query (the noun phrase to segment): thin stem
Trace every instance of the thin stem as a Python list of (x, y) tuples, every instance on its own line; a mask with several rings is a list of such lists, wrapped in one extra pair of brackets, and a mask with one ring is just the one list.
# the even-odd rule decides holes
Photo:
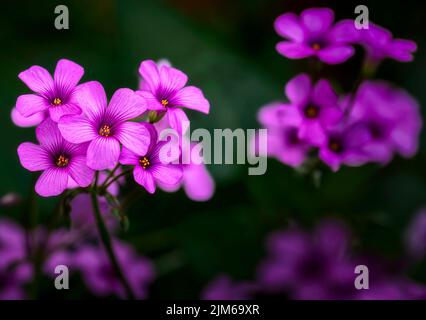
[(123, 176), (124, 176), (131, 172), (132, 169), (127, 169), (129, 170), (126, 170), (122, 172), (118, 175), (111, 179), (108, 183), (104, 183), (101, 187), (102, 189), (106, 190), (110, 185)]
[(107, 182), (108, 184), (108, 180), (112, 178), (114, 174), (120, 166), (120, 164), (117, 164), (105, 179), (103, 183), (104, 186)]
[(98, 178), (98, 172), (95, 179), (95, 188), (91, 192), (91, 198), (95, 217), (98, 229), (102, 243), (103, 243), (116, 274), (122, 283), (129, 299), (136, 299), (131, 288), (121, 269), (113, 249), (111, 238), (107, 228), (106, 227), (100, 212), (97, 194), (96, 190)]

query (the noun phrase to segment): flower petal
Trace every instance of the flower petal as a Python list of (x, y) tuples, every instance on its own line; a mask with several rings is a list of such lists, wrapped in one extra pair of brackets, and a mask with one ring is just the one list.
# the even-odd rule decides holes
[(40, 112), (36, 113), (31, 116), (27, 117), (24, 117), (16, 108), (13, 108), (11, 114), (11, 118), (14, 124), (20, 127), (31, 127), (39, 125), (46, 117), (46, 112)]
[(395, 59), (402, 62), (409, 62), (413, 60), (413, 55), (411, 54), (417, 50), (417, 45), (414, 41), (402, 39), (394, 39), (390, 45), (390, 47), (389, 51), (391, 56)]
[(54, 86), (53, 84), (53, 80), (49, 72), (45, 68), (38, 66), (33, 66), (28, 69), (19, 73), (18, 77), (33, 91), (37, 93), (43, 94), (47, 94), (47, 93), (52, 91)]
[(183, 174), (182, 169), (183, 168), (179, 165), (156, 164), (151, 166), (150, 170), (155, 180), (157, 180), (164, 184), (174, 185), (175, 184), (179, 182)]
[(49, 118), (45, 119), (36, 129), (36, 135), (37, 139), (41, 145), (51, 151), (57, 151), (58, 146), (60, 146), (65, 142), (58, 128), (58, 124)]
[(141, 156), (147, 153), (151, 138), (149, 131), (143, 123), (131, 122), (124, 122), (119, 125), (116, 129), (115, 137), (127, 148)]
[(52, 120), (56, 122), (58, 122), (62, 116), (75, 114), (79, 114), (83, 111), (76, 105), (71, 103), (67, 103), (59, 106), (51, 107), (49, 109), (49, 114)]
[(106, 118), (112, 123), (116, 122), (120, 122), (134, 118), (135, 118), (145, 112), (147, 108), (146, 101), (132, 90), (126, 88), (122, 88), (117, 90), (112, 97), (108, 107), (106, 111)]
[(326, 32), (331, 26), (333, 22), (334, 18), (334, 13), (332, 9), (326, 8), (310, 8), (305, 10), (301, 14), (301, 19), (302, 23), (306, 30), (307, 30), (311, 33), (318, 34)]
[(92, 140), (88, 148), (87, 155), (87, 165), (91, 168), (95, 170), (99, 170), (112, 169), (118, 162), (119, 157), (120, 153), (120, 146), (119, 141), (112, 137), (104, 138), (106, 137), (98, 137)]
[(200, 164), (196, 165), (192, 164), (184, 168), (183, 182), (183, 186), (186, 193), (189, 198), (195, 201), (207, 201), (213, 196), (215, 187), (214, 181), (212, 177), (205, 166), (206, 165)]
[(57, 64), (54, 75), (54, 81), (57, 89), (63, 90), (65, 92), (70, 92), (78, 83), (81, 79), (84, 73), (84, 68), (70, 60), (64, 59), (60, 59)]
[(304, 38), (304, 31), (300, 24), (299, 20), (296, 14), (292, 13), (288, 13), (281, 15), (276, 19), (274, 23), (274, 27), (277, 33), (281, 36), (292, 40), (298, 42), (302, 42)]
[(313, 91), (313, 102), (318, 106), (324, 107), (327, 106), (337, 106), (338, 98), (329, 81), (322, 79), (320, 79), (315, 85)]
[(154, 193), (156, 189), (156, 185), (155, 184), (154, 179), (150, 171), (142, 168), (143, 167), (137, 166), (134, 169), (133, 173), (135, 181), (146, 189), (149, 193), (153, 194)]
[(89, 186), (92, 182), (94, 178), (94, 170), (93, 170), (87, 166), (86, 161), (86, 156), (81, 155), (79, 156), (73, 156), (68, 167), (70, 176), (71, 176), (74, 181), (81, 187), (85, 187)]
[(52, 164), (50, 160), (50, 157), (47, 151), (38, 145), (28, 142), (20, 144), (17, 150), (21, 165), (26, 169), (30, 171), (40, 171), (49, 168)]
[(355, 52), (352, 46), (346, 45), (348, 46), (335, 46), (329, 47), (322, 49), (318, 52), (319, 59), (324, 62), (330, 64), (338, 64), (343, 62), (350, 58), (354, 53)]
[(146, 60), (141, 62), (139, 69), (139, 73), (145, 82), (146, 86), (152, 91), (150, 92), (155, 92), (157, 89), (160, 83), (160, 77), (157, 65), (154, 61), (150, 60)]
[(204, 96), (202, 92), (199, 88), (192, 86), (188, 86), (178, 91), (174, 97), (172, 103), (175, 106), (181, 106), (208, 114), (209, 113), (210, 105), (208, 101)]
[(315, 146), (320, 146), (325, 142), (326, 138), (326, 136), (324, 130), (319, 122), (320, 121), (305, 121), (305, 122), (301, 124), (298, 134), (299, 138)]
[(136, 91), (136, 95), (137, 94), (146, 100), (147, 108), (149, 110), (154, 110), (163, 111), (166, 109), (150, 91)]
[(38, 179), (35, 186), (35, 190), (40, 196), (47, 197), (52, 196), (56, 196), (62, 193), (66, 189), (68, 180), (68, 173), (66, 169), (54, 168), (50, 168), (45, 170)]
[(288, 82), (285, 87), (285, 91), (286, 95), (291, 102), (297, 105), (301, 105), (306, 103), (310, 97), (312, 85), (309, 76), (306, 74), (299, 74)]
[(188, 78), (183, 72), (175, 68), (163, 65), (159, 70), (160, 78), (160, 87), (164, 91), (169, 93), (174, 92), (181, 89), (187, 84)]
[(16, 107), (22, 116), (27, 117), (31, 116), (37, 113), (42, 112), (49, 108), (49, 104), (46, 98), (36, 94), (27, 94), (23, 95), (20, 95), (17, 100), (16, 103)]
[(76, 144), (86, 142), (95, 139), (98, 135), (92, 123), (87, 119), (81, 116), (75, 115), (66, 115), (61, 118), (58, 124), (59, 129), (63, 137), (68, 141)]
[(105, 91), (103, 87), (99, 82), (95, 81), (91, 81), (77, 86), (74, 92), (73, 97), (77, 103), (82, 109), (84, 114), (92, 121), (98, 120), (102, 118), (107, 107), (107, 99)]
[(169, 124), (172, 129), (176, 130), (179, 134), (184, 133), (184, 132), (188, 128), (189, 120), (185, 113), (182, 109), (176, 108), (168, 108), (167, 115)]
[(279, 42), (276, 46), (276, 50), (282, 55), (288, 58), (293, 59), (300, 59), (305, 58), (311, 56), (316, 52), (311, 48), (302, 43), (296, 43), (285, 41), (281, 41), (283, 42)]
[(123, 147), (121, 151), (121, 153), (119, 159), (120, 164), (127, 165), (138, 165), (138, 163), (140, 156), (130, 150), (125, 147)]

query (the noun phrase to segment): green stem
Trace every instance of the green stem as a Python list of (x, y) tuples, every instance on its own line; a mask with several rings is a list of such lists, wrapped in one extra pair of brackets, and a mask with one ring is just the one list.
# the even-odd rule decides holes
[(129, 169), (122, 172), (118, 175), (116, 176), (106, 183), (105, 183), (100, 187), (104, 190), (106, 190), (110, 185), (123, 176), (124, 176), (131, 172), (132, 169)]
[(114, 174), (120, 166), (120, 164), (117, 164), (109, 174), (104, 181), (103, 184), (104, 185), (109, 182), (107, 181), (112, 178)]
[(91, 197), (93, 208), (94, 213), (98, 229), (102, 243), (103, 243), (116, 274), (122, 283), (129, 299), (136, 299), (131, 288), (121, 269), (113, 249), (111, 238), (107, 228), (104, 222), (100, 212), (97, 194), (96, 190), (97, 178), (96, 177), (94, 190), (91, 191)]

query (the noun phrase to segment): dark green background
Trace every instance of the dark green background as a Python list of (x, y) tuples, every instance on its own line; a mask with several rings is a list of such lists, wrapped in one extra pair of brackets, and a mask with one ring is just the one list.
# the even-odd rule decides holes
[[(10, 120), (10, 111), (19, 95), (29, 91), (17, 77), (18, 73), (32, 65), (41, 65), (52, 71), (58, 59), (67, 57), (85, 67), (84, 81), (97, 80), (104, 85), (109, 95), (118, 87), (137, 88), (137, 69), (141, 60), (166, 58), (189, 75), (191, 84), (201, 87), (211, 104), (211, 113), (207, 116), (189, 111), (192, 128), (257, 128), (256, 111), (271, 100), (283, 99), (283, 86), (292, 76), (308, 68), (306, 61), (287, 60), (276, 53), (274, 47), (279, 38), (273, 30), (273, 18), (286, 11), (300, 12), (305, 7), (328, 5), (336, 11), (337, 18), (351, 18), (357, 3), (348, 1), (269, 1), (220, 0), (129, 1), (20, 1), (0, 7), (0, 130), (1, 134), (0, 169), (0, 195), (13, 191), (19, 193), (24, 200), (21, 206), (13, 208), (0, 208), (2, 215), (13, 215), (22, 222), (27, 221), (29, 197), (34, 177), (19, 165), (15, 150), (20, 142), (34, 140), (34, 130), (15, 127)], [(308, 228), (324, 217), (339, 216), (352, 226), (355, 250), (374, 252), (392, 259), (403, 259), (402, 237), (405, 227), (417, 210), (426, 204), (426, 154), (424, 132), (422, 132), (420, 151), (412, 160), (397, 158), (387, 167), (370, 165), (359, 168), (344, 168), (335, 175), (325, 169), (320, 188), (316, 188), (310, 179), (273, 160), (268, 161), (268, 170), (265, 176), (247, 176), (247, 166), (238, 165), (209, 166), (217, 184), (216, 195), (208, 203), (195, 203), (188, 200), (182, 191), (174, 194), (157, 193), (152, 197), (141, 191), (140, 198), (129, 207), (130, 231), (123, 236), (143, 254), (151, 258), (157, 266), (158, 279), (151, 288), (151, 297), (172, 298), (198, 297), (200, 291), (211, 278), (224, 271), (237, 279), (253, 278), (256, 264), (263, 255), (264, 239), (269, 232), (286, 226), (291, 220)], [(418, 1), (372, 1), (363, 3), (369, 6), (371, 20), (392, 30), (396, 36), (416, 40), (419, 48), (414, 62), (407, 64), (385, 61), (377, 75), (404, 87), (419, 100), (423, 110), (426, 100), (425, 10)], [(326, 67), (324, 76), (336, 79), (341, 89), (349, 88), (357, 75), (360, 60), (358, 55), (345, 65)], [(68, 5), (70, 13), (70, 30), (54, 29), (54, 7), (60, 4)], [(38, 198), (39, 223), (48, 219), (56, 200)], [(415, 278), (426, 280), (426, 270), (420, 266), (414, 273)], [(72, 290), (71, 296), (85, 295), (84, 290)]]

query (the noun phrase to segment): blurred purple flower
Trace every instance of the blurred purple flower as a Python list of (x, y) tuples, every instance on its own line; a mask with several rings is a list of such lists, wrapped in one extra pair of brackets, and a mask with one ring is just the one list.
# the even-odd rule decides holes
[(405, 244), (407, 252), (413, 257), (417, 259), (425, 258), (426, 254), (426, 209), (424, 208), (418, 212), (414, 218), (410, 223), (406, 231), (405, 236)]
[(334, 11), (328, 8), (310, 8), (305, 10), (298, 16), (293, 13), (286, 13), (278, 17), (275, 21), (275, 29), (278, 34), (289, 40), (280, 42), (276, 46), (277, 51), (282, 55), (291, 59), (299, 59), (314, 56), (318, 57), (320, 61), (330, 64), (338, 64), (343, 62), (350, 58), (354, 53), (353, 47), (349, 44), (349, 40), (342, 37), (335, 37), (336, 33), (341, 33), (336, 27), (332, 25), (334, 20)]
[(31, 280), (33, 271), (30, 263), (26, 260), (27, 256), (26, 239), (25, 232), (20, 226), (13, 222), (4, 218), (0, 220), (0, 300), (10, 300), (25, 299), (25, 294), (24, 285)]
[(36, 94), (25, 94), (18, 97), (16, 104), (16, 108), (19, 114), (15, 114), (15, 119), (19, 125), (26, 125), (20, 117), (33, 117), (28, 121), (33, 121), (35, 126), (37, 118), (41, 121), (44, 117), (44, 113), (48, 111), (51, 119), (57, 123), (63, 115), (72, 114), (80, 114), (81, 110), (75, 98), (75, 93), (78, 89), (77, 85), (84, 73), (84, 69), (79, 65), (69, 60), (61, 59), (57, 64), (53, 79), (47, 70), (39, 66), (34, 66), (22, 72), (17, 76)]
[(288, 107), (295, 109), (290, 111), (286, 111), (287, 115), (282, 115), (280, 122), (287, 125), (299, 126), (298, 134), (298, 138), (314, 146), (321, 146), (326, 140), (326, 129), (334, 125), (342, 119), (343, 113), (338, 104), (338, 98), (327, 80), (320, 80), (313, 86), (308, 75), (301, 74), (291, 79), (286, 85), (285, 90), (286, 94), (292, 105)]
[[(74, 265), (79, 269), (88, 288), (96, 295), (101, 296), (116, 295), (122, 298), (126, 296), (124, 288), (121, 282), (117, 276), (103, 248), (89, 245), (80, 248), (74, 255)], [(147, 291), (148, 287), (154, 278), (154, 271), (150, 262), (146, 259), (137, 255), (133, 248), (122, 242), (115, 240), (113, 245), (119, 263), (129, 284), (132, 288), (135, 294), (138, 299), (143, 299), (147, 297)]]
[(417, 50), (417, 46), (414, 41), (403, 39), (395, 39), (390, 31), (382, 27), (371, 22), (369, 24), (368, 29), (356, 29), (353, 20), (345, 19), (336, 24), (337, 29), (335, 35), (337, 39), (344, 39), (354, 43), (362, 45), (365, 49), (367, 54), (367, 62), (375, 64), (386, 58), (390, 58), (402, 62), (409, 62), (413, 60), (413, 53)]
[[(311, 146), (299, 138), (299, 130), (301, 123), (301, 118), (297, 110), (290, 105), (276, 102), (278, 103), (272, 103), (261, 108), (258, 114), (258, 120), (267, 131), (267, 155), (277, 158), (280, 161), (290, 166), (297, 167), (301, 165), (306, 158)], [(262, 153), (261, 147), (255, 144), (259, 143), (253, 140), (253, 151)]]
[(93, 169), (98, 170), (111, 169), (117, 164), (120, 153), (120, 142), (127, 148), (136, 152), (140, 152), (145, 153), (148, 147), (150, 139), (148, 131), (143, 124), (135, 122), (128, 121), (142, 114), (146, 109), (146, 105), (145, 101), (129, 89), (118, 89), (112, 97), (108, 106), (107, 103), (107, 98), (103, 87), (99, 82), (93, 81), (81, 85), (76, 97), (83, 109), (84, 116), (76, 116), (74, 115), (62, 117), (59, 123), (59, 128), (64, 138), (73, 143), (79, 143), (90, 142), (87, 152), (87, 165)]
[(27, 142), (21, 144), (18, 148), (18, 153), (20, 160), (22, 166), (30, 171), (43, 171), (36, 184), (35, 189), (38, 194), (45, 197), (59, 195), (66, 189), (70, 178), (82, 187), (87, 187), (92, 182), (95, 172), (86, 165), (86, 156), (87, 144), (73, 144), (64, 140), (60, 133), (56, 123), (49, 119), (47, 119), (37, 127), (36, 132), (37, 139), (40, 145)]
[(371, 142), (371, 136), (367, 126), (362, 123), (358, 123), (353, 125), (340, 125), (335, 128), (327, 129), (327, 138), (324, 144), (320, 147), (319, 158), (334, 171), (338, 170), (342, 164), (349, 166), (359, 166), (365, 163), (369, 160), (368, 154), (362, 150), (365, 144)]
[(147, 124), (146, 126), (150, 133), (151, 138), (151, 142), (147, 151), (141, 150), (137, 150), (136, 153), (123, 146), (119, 161), (122, 165), (129, 165), (134, 166), (133, 174), (135, 181), (146, 189), (150, 193), (154, 193), (156, 189), (156, 183), (159, 182), (166, 185), (174, 185), (178, 183), (182, 177), (182, 169), (180, 165), (173, 164), (171, 163), (179, 157), (179, 152), (173, 152), (173, 148), (168, 147), (169, 142), (163, 141), (158, 142), (158, 133), (153, 125)]
[(192, 86), (186, 86), (188, 78), (183, 72), (170, 66), (166, 63), (157, 64), (151, 60), (146, 60), (141, 62), (139, 69), (139, 73), (142, 78), (140, 90), (136, 92), (148, 102), (148, 110), (154, 110), (160, 113), (166, 113), (169, 125), (178, 132), (182, 132), (182, 122), (189, 121), (184, 111), (180, 107), (191, 109), (207, 114), (209, 113), (210, 105), (199, 88)]
[(384, 82), (376, 81), (366, 81), (360, 87), (356, 95), (354, 104), (350, 114), (351, 123), (360, 122), (367, 126), (370, 133), (371, 140), (363, 145), (362, 151), (368, 154), (370, 161), (378, 162), (384, 164), (388, 163), (396, 152), (407, 158), (412, 157), (417, 151), (419, 140), (419, 136), (422, 125), (422, 121), (418, 105), (415, 99), (402, 89), (395, 88)]
[[(70, 214), (72, 229), (83, 233), (92, 235), (97, 234), (97, 230), (96, 223), (94, 216), (91, 198), (89, 194), (85, 193), (81, 193), (74, 198), (71, 202), (71, 210)], [(98, 197), (100, 211), (107, 226), (110, 231), (114, 231), (118, 225), (118, 222), (111, 213), (111, 209), (104, 197)]]

